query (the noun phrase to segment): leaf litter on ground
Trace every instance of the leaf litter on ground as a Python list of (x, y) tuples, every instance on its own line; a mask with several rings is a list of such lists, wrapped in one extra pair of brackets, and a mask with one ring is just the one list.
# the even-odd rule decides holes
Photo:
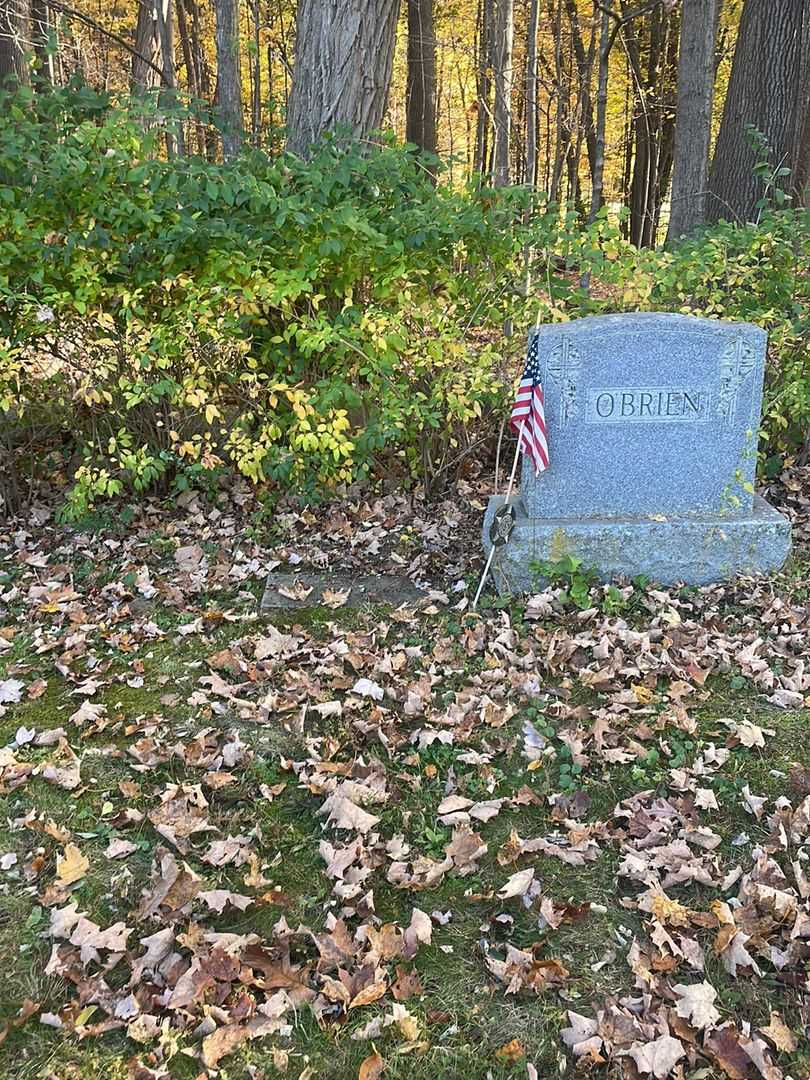
[[(281, 541), (266, 549), (245, 530), (244, 497), (210, 520), (196, 495), (169, 521), (157, 507), (144, 509), (139, 527), (122, 540), (67, 533), (46, 515), (4, 537), (11, 580), (0, 595), (4, 642), (26, 634), (25, 652), (5, 648), (0, 713), (21, 720), (0, 756), (0, 797), (29, 797), (34, 809), (12, 820), (17, 850), (1, 857), (0, 875), (14, 875), (48, 914), (46, 974), (63, 979), (62, 1000), (19, 1003), (0, 1040), (37, 1017), (51, 1029), (89, 1039), (117, 1030), (151, 1070), (164, 1069), (182, 1044), (211, 1075), (245, 1043), (268, 1039), (281, 1059), (297, 1045), (293, 1025), (300, 1009), (337, 1028), (369, 1013), (351, 1037), (374, 1041), (358, 1075), (381, 1075), (393, 1038), (421, 1053), (430, 1045), (430, 989), (411, 965), (431, 950), (451, 947), (433, 939), (455, 913), (421, 910), (418, 895), (457, 881), (456, 904), (487, 906), (477, 961), (481, 978), (509, 998), (556, 995), (565, 1004), (583, 959), (554, 956), (555, 935), (566, 926), (598, 918), (599, 904), (554, 894), (554, 865), (582, 873), (614, 858), (621, 909), (636, 916), (637, 926), (606, 962), (626, 989), (571, 1011), (559, 1037), (578, 1067), (611, 1067), (626, 1078), (682, 1076), (701, 1066), (729, 1076), (778, 1078), (810, 1027), (806, 966), (810, 955), (810, 783), (796, 766), (797, 796), (760, 794), (750, 780), (734, 789), (736, 805), (756, 826), (756, 844), (733, 848), (718, 799), (737, 753), (767, 754), (782, 711), (810, 705), (808, 604), (758, 583), (641, 593), (635, 615), (591, 609), (570, 615), (552, 588), (516, 608), (470, 615), (447, 582), (461, 578), (475, 550), (473, 529), (460, 541), (456, 505), (451, 499), (422, 517), (398, 496), (348, 502), (338, 510), (351, 543), (334, 543), (294, 509), (280, 514)], [(292, 598), (330, 613), (320, 625), (257, 623), (251, 584), (281, 562), (384, 572), (402, 567), (397, 539), (406, 525), (424, 538), (406, 565), (411, 580), (428, 583), (423, 604), (339, 622), (346, 592), (290, 590)], [(288, 855), (250, 808), (289, 799), (307, 812), (309, 846), (327, 883), (327, 898), (308, 922), (289, 923), (273, 875)], [(104, 833), (75, 834), (35, 810), (41, 783), (89, 798), (94, 756), (114, 744), (117, 788), (104, 791)], [(737, 716), (715, 719), (711, 737), (696, 742), (697, 718), (712, 681), (733, 672), (771, 708), (768, 724)], [(121, 876), (121, 917), (104, 924), (83, 911), (83, 883), (105, 863)], [(758, 1027), (723, 1007), (727, 987), (768, 978), (782, 991)], [(592, 813), (602, 778), (648, 768), (658, 762), (658, 781)], [(180, 682), (158, 675), (145, 661), (158, 644), (192, 652)], [(152, 679), (160, 693), (160, 712), (132, 715), (116, 706), (118, 688), (147, 688)], [(57, 725), (26, 728), (27, 704), (64, 687)], [(377, 915), (375, 893), (391, 886), (402, 897), (400, 919)], [(492, 1051), (501, 1060), (532, 1059), (533, 1048), (520, 1039)], [(508, 940), (517, 919), (533, 919), (535, 939)], [(148, 874), (128, 869), (141, 850), (149, 853)], [(71, 566), (88, 559), (97, 568), (80, 581)], [(272, 911), (259, 933), (250, 913)]]

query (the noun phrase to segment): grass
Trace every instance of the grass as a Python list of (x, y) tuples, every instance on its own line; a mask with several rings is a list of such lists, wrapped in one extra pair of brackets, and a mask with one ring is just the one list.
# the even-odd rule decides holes
[[(226, 703), (221, 714), (188, 704), (208, 656), (261, 627), (246, 607), (236, 622), (212, 619), (203, 637), (177, 635), (184, 614), (156, 604), (149, 616), (166, 636), (122, 650), (105, 631), (95, 649), (107, 683), (92, 700), (107, 705), (108, 728), (88, 738), (71, 729), (70, 742), (82, 760), (82, 787), (72, 794), (35, 777), (16, 791), (0, 794), (0, 853), (17, 853), (16, 873), (0, 875), (0, 1022), (12, 1018), (26, 997), (55, 1013), (70, 995), (69, 987), (43, 974), (49, 953), (48, 914), (38, 902), (42, 884), (50, 880), (59, 844), (13, 824), (32, 811), (73, 832), (91, 866), (74, 899), (101, 925), (129, 916), (148, 880), (153, 850), (159, 839), (148, 821), (124, 834), (141, 846), (123, 865), (102, 855), (115, 830), (104, 804), (129, 804), (148, 812), (167, 783), (200, 782), (200, 773), (175, 756), (135, 775), (128, 752), (137, 726), (158, 716), (157, 732), (166, 745), (191, 738), (202, 728), (237, 729), (256, 755), (232, 786), (209, 794), (211, 819), (225, 835), (254, 830), (264, 872), (282, 900), (207, 920), (215, 928), (267, 936), (280, 916), (318, 928), (334, 905), (317, 846), (324, 820), (315, 814), (319, 801), (279, 764), (279, 756), (304, 755), (304, 739), (333, 738), (345, 755), (379, 756), (389, 771), (392, 800), (381, 812), (384, 836), (403, 830), (414, 851), (440, 858), (452, 831), (437, 824), (435, 812), (450, 779), (472, 798), (509, 797), (528, 784), (541, 804), (509, 808), (478, 829), (490, 848), (475, 874), (465, 878), (450, 873), (438, 887), (417, 894), (394, 889), (378, 871), (371, 881), (377, 915), (407, 925), (413, 908), (453, 913), (414, 960), (425, 994), (406, 1003), (419, 1022), (421, 1038), (407, 1043), (393, 1024), (374, 1042), (386, 1061), (386, 1078), (487, 1080), (525, 1075), (525, 1061), (500, 1058), (497, 1051), (516, 1038), (544, 1078), (570, 1069), (558, 1036), (568, 1008), (587, 1013), (603, 996), (627, 991), (631, 979), (624, 959), (630, 936), (642, 932), (638, 915), (622, 906), (617, 851), (606, 843), (598, 860), (579, 869), (542, 856), (534, 861), (543, 892), (559, 903), (598, 905), (581, 920), (544, 933), (518, 900), (501, 901), (493, 894), (524, 861), (502, 868), (496, 857), (512, 828), (525, 838), (553, 831), (545, 796), (559, 790), (563, 745), (552, 739), (557, 755), (531, 773), (520, 753), (523, 710), (504, 727), (475, 737), (502, 747), (489, 772), (457, 762), (455, 749), (435, 744), (420, 753), (406, 744), (393, 757), (345, 720), (324, 722), (309, 713), (304, 737), (288, 735), (274, 718), (266, 725), (244, 723)], [(724, 717), (744, 718), (776, 732), (763, 751), (736, 749), (715, 788), (722, 810), (711, 822), (722, 833), (724, 854), (736, 856), (730, 839), (745, 830), (756, 843), (766, 828), (742, 809), (739, 790), (746, 782), (756, 794), (776, 798), (785, 791), (785, 774), (793, 761), (810, 766), (809, 711), (779, 711), (727, 676), (709, 681), (704, 698), (691, 709), (698, 728), (689, 739), (669, 728), (663, 736), (681, 739), (687, 763), (710, 741), (725, 742)], [(34, 1021), (11, 1033), (0, 1048), (0, 1077), (119, 1080), (137, 1047), (119, 1032), (81, 1041)], [(296, 1017), (288, 1074), (296, 1077), (309, 1066), (314, 1076), (341, 1080), (356, 1074), (372, 1043), (350, 1037), (373, 1016), (391, 1010), (389, 997), (379, 1006), (350, 1013), (346, 1024), (320, 1029), (306, 1010)], [(32, 654), (33, 633), (23, 628), (0, 658), (0, 674), (25, 669), (26, 682), (39, 675), (48, 679), (46, 692), (0, 716), (0, 747), (23, 725), (40, 730), (65, 725), (80, 701), (71, 682), (53, 673), (52, 656)], [(560, 959), (572, 975), (558, 994), (505, 996), (486, 970), (485, 955), (508, 942)], [(589, 820), (608, 818), (617, 802), (647, 788), (666, 789), (666, 762), (649, 758), (630, 765), (594, 766), (574, 782), (592, 797)], [(271, 621), (281, 629), (328, 642), (333, 623), (346, 632), (366, 632), (385, 619), (386, 612), (314, 608), (276, 614)], [(727, 980), (708, 950), (707, 977), (722, 990), (720, 1005), (727, 1014), (759, 1024), (767, 1021), (774, 988), (767, 980)], [(276, 1077), (271, 1039), (246, 1046), (222, 1063), (221, 1080), (247, 1076), (250, 1066)], [(442, 689), (449, 694), (485, 674), (484, 661), (460, 650)], [(189, 857), (209, 888), (243, 888), (244, 869), (208, 867), (193, 859), (198, 843)], [(439, 618), (412, 627), (404, 642), (430, 650), (441, 638), (457, 638)], [(197, 1077), (200, 1064), (182, 1052), (193, 1044), (185, 1042), (169, 1064), (171, 1077)], [(200, 606), (234, 611), (233, 597), (225, 593), (199, 596)], [(802, 1047), (787, 1062), (797, 1077), (810, 1075), (810, 1053)], [(28, 882), (22, 875), (33, 849), (45, 859), (38, 879)], [(143, 787), (140, 798), (122, 800), (117, 783), (137, 778)], [(572, 704), (595, 704), (596, 694), (572, 681)], [(706, 906), (714, 893), (673, 890), (694, 906)], [(799, 1027), (799, 1015), (790, 994), (782, 994), (784, 1018)], [(286, 788), (271, 801), (258, 795), (259, 785), (286, 782)], [(142, 662), (142, 684), (130, 685), (133, 658)], [(53, 750), (29, 750), (27, 759), (43, 762)], [(170, 705), (161, 701), (168, 691), (179, 695)], [(420, 721), (401, 716), (409, 731)]]

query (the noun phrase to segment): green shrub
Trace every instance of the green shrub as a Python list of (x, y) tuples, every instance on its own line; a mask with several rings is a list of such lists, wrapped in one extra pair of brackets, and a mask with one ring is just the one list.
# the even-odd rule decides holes
[[(636, 252), (605, 217), (585, 229), (575, 214), (537, 200), (531, 214), (525, 189), (479, 190), (435, 184), (410, 151), (385, 141), (371, 154), (326, 143), (310, 162), (251, 151), (226, 167), (196, 158), (161, 160), (159, 125), (144, 129), (137, 112), (77, 85), (50, 95), (21, 92), (0, 102), (0, 442), (7, 505), (13, 504), (21, 467), (63, 479), (68, 517), (86, 515), (98, 501), (122, 494), (210, 485), (222, 472), (237, 471), (254, 483), (309, 498), (369, 474), (439, 485), (479, 441), (496, 437), (509, 400), (527, 325), (597, 311), (647, 307), (687, 308), (724, 317), (752, 319), (771, 329), (774, 352), (765, 422), (776, 451), (791, 447), (810, 412), (807, 385), (802, 380), (807, 314), (806, 280), (797, 272), (808, 249), (808, 218), (788, 211), (768, 216), (757, 229), (718, 228), (672, 254)], [(505, 347), (502, 329), (510, 319), (518, 332)], [(525, 252), (531, 252), (531, 286), (525, 293)], [(579, 285), (584, 273), (592, 275), (592, 291)]]

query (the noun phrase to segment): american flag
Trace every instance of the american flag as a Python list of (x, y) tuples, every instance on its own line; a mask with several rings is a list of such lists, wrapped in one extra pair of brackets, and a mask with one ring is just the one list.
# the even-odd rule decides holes
[(518, 435), (519, 448), (533, 463), (536, 475), (548, 468), (549, 462), (543, 392), (539, 377), (538, 339), (536, 335), (531, 342), (524, 371), (511, 413), (510, 426)]

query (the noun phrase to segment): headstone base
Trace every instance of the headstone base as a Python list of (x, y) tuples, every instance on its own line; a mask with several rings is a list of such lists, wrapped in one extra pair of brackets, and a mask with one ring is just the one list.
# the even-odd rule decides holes
[[(537, 591), (541, 583), (537, 563), (557, 561), (569, 553), (581, 560), (583, 566), (594, 569), (603, 582), (619, 576), (630, 578), (641, 575), (667, 586), (680, 582), (696, 586), (728, 580), (739, 574), (760, 575), (776, 571), (784, 564), (790, 549), (790, 522), (760, 497), (755, 495), (752, 508), (737, 514), (699, 514), (675, 517), (529, 518), (520, 496), (509, 499), (516, 511), (516, 522), (507, 545), (497, 550), (492, 565), (492, 577), (501, 594)], [(495, 511), (505, 502), (503, 495), (490, 498), (483, 526), (484, 549), (490, 553), (489, 527)]]

